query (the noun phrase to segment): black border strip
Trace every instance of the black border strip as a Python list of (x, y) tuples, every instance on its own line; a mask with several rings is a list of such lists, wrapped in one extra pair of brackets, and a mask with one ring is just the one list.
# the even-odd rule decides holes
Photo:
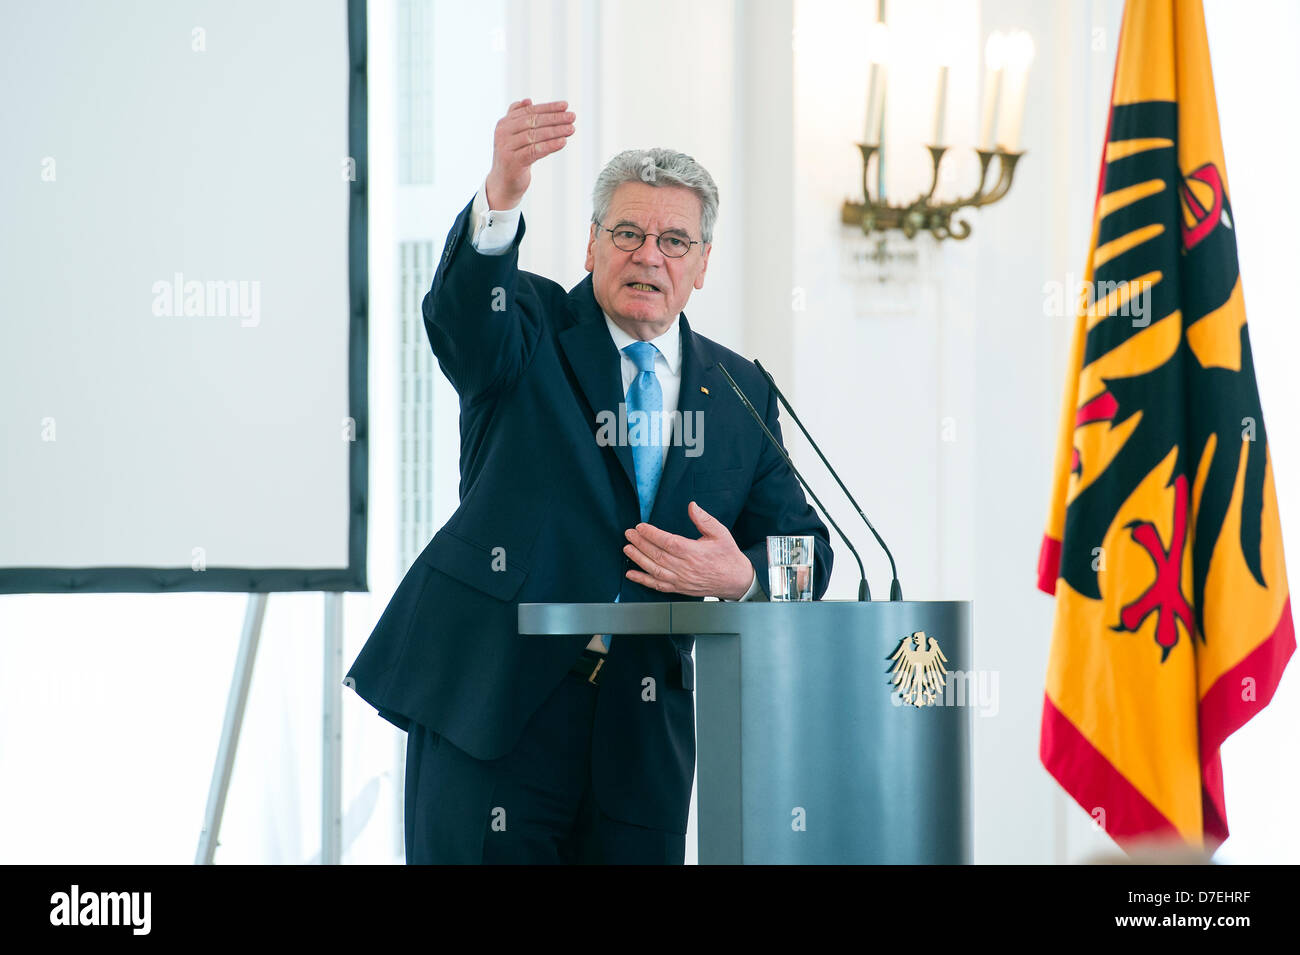
[(367, 0), (347, 0), (349, 81), (348, 146), (357, 170), (349, 194), (349, 414), (355, 423), (355, 437), (349, 452), (349, 535), (347, 568), (277, 569), (215, 567), (199, 572), (183, 567), (0, 568), (0, 594), (30, 593), (367, 591), (368, 429), (368, 271)]

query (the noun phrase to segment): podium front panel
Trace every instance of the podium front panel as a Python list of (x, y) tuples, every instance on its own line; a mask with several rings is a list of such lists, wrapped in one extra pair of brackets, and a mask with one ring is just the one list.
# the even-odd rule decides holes
[[(735, 603), (709, 601), (642, 605), (596, 604), (520, 605), (521, 633), (620, 632), (695, 634), (699, 859), (701, 863), (968, 863), (972, 861), (970, 802), (971, 711), (988, 689), (974, 671), (971, 641), (971, 605), (967, 602), (875, 602)], [(942, 654), (944, 686), (929, 706), (902, 703), (891, 678), (900, 645), (916, 631), (934, 639)]]

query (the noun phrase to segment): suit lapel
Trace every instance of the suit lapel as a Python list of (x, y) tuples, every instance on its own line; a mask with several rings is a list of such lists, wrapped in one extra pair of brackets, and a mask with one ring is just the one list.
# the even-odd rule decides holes
[[(605, 410), (617, 416), (620, 403), (626, 400), (621, 387), (621, 360), (592, 291), (590, 274), (569, 293), (570, 304), (579, 319), (575, 325), (559, 333), (558, 340), (590, 407), (593, 435), (599, 425), (595, 416)], [(616, 439), (612, 449), (635, 494), (636, 484), (634, 463), (630, 447)]]
[(683, 313), (680, 318), (682, 354), (681, 379), (678, 404), (682, 425), (682, 441), (676, 441), (670, 446), (649, 522), (658, 527), (665, 527), (664, 519), (671, 519), (674, 510), (684, 510), (688, 499), (679, 498), (674, 491), (688, 473), (688, 464), (699, 459), (686, 456), (685, 438), (689, 433), (697, 451), (702, 450), (707, 417), (712, 408), (717, 391), (715, 362), (703, 349)]

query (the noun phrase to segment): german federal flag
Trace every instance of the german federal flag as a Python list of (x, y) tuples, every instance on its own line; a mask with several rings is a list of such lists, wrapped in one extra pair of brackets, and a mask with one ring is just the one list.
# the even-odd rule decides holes
[(1123, 848), (1148, 839), (1174, 839), (1213, 851), (1228, 837), (1219, 746), (1270, 701), (1295, 644), (1272, 469), (1252, 360), (1201, 0), (1128, 0), (1123, 18), (1092, 235), (1067, 376), (1048, 524), (1039, 561), (1039, 587), (1057, 599), (1041, 732), (1041, 760), (1055, 778)]

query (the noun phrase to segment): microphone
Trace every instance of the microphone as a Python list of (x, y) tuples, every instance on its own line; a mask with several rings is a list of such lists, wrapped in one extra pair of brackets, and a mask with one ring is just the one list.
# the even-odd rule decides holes
[(820, 449), (791, 406), (772, 377), (756, 359), (755, 364), (764, 376), (780, 402), (800, 429), (828, 470), (884, 551), (890, 563), (893, 578), (890, 590), (890, 601), (899, 601), (903, 599), (894, 559), (890, 550)]
[(757, 422), (771, 444), (778, 451), (798, 480), (839, 535), (856, 559), (860, 574), (860, 581), (857, 600), (862, 601), (871, 601), (870, 592), (862, 562), (858, 552), (795, 466), (789, 455), (767, 426), (762, 417), (722, 363), (718, 361), (717, 366), (729, 383), (745, 407)]

